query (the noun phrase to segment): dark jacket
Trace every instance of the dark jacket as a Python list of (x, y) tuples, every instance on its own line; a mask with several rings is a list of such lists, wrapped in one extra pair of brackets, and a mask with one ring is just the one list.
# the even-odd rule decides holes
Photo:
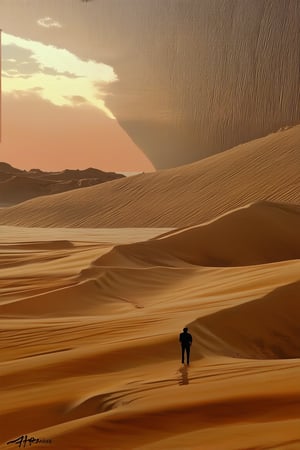
[(190, 346), (192, 342), (192, 336), (191, 334), (186, 332), (181, 332), (179, 338), (179, 342), (180, 342), (182, 346)]

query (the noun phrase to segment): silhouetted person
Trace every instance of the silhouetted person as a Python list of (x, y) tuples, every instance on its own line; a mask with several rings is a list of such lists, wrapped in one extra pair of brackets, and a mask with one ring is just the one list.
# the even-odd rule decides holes
[(189, 366), (190, 352), (190, 347), (192, 344), (192, 336), (189, 332), (188, 334), (188, 329), (186, 326), (181, 334), (180, 332), (179, 339), (180, 344), (181, 342), (182, 356), (182, 362), (184, 365), (184, 357), (186, 351), (187, 359), (187, 363)]

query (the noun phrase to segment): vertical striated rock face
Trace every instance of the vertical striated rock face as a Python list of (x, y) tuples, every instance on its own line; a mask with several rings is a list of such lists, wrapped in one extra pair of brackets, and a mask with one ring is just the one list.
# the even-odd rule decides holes
[(277, 130), (283, 126), (294, 124), (300, 121), (299, 83), (300, 65), (300, 1), (294, 0), (152, 0), (134, 3), (133, 11), (140, 13), (143, 7), (145, 16), (137, 36), (135, 62), (123, 61), (115, 66), (120, 79), (109, 105), (120, 122), (134, 140), (150, 157), (157, 167), (167, 167), (193, 161)]
[[(157, 168), (170, 167), (193, 161), (267, 134), (282, 127), (300, 122), (300, 0), (98, 0), (87, 2), (64, 0), (32, 0), (26, 3), (15, 0), (4, 0), (0, 7), (1, 22), (6, 30), (67, 48), (85, 59), (92, 58), (112, 65), (120, 81), (109, 86), (108, 105), (122, 126), (143, 151), (149, 156)], [(51, 33), (46, 29), (31, 26), (38, 18), (46, 15), (59, 20), (63, 25), (59, 32)], [(14, 21), (8, 20), (13, 14)]]

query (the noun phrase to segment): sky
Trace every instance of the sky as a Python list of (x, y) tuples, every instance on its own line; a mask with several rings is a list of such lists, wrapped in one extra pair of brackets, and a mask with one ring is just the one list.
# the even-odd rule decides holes
[[(112, 84), (118, 82), (118, 76), (112, 67), (99, 61), (81, 58), (67, 49), (48, 44), (42, 42), (3, 32), (2, 37), (2, 137), (0, 145), (0, 159), (22, 169), (39, 168), (43, 170), (62, 170), (66, 168), (80, 168), (95, 167), (108, 171), (127, 172), (154, 171), (153, 165), (121, 127), (106, 104), (106, 98), (111, 95), (110, 88)], [(43, 28), (49, 33), (59, 33), (63, 26), (58, 20), (49, 16), (32, 19), (32, 27)]]
[(2, 142), (0, 146), (0, 157), (20, 165), (34, 165), (43, 168), (91, 165), (107, 170), (146, 171), (154, 169), (149, 159), (158, 170), (191, 163), (276, 131), (283, 126), (299, 123), (300, 110), (299, 93), (300, 2), (286, 0), (286, 8), (281, 8), (278, 1), (223, 0), (0, 0), (0, 27), (4, 33), (4, 53)]

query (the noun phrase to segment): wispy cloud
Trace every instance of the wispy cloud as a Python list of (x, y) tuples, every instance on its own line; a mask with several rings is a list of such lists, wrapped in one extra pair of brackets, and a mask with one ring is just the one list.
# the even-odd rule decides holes
[[(3, 80), (3, 91), (10, 93), (31, 92), (35, 89), (40, 96), (56, 105), (66, 105), (75, 107), (84, 104), (88, 104), (97, 108), (102, 111), (110, 118), (115, 118), (105, 104), (105, 94), (108, 85), (116, 81), (117, 77), (112, 67), (92, 60), (84, 61), (67, 50), (48, 45), (36, 41), (26, 40), (12, 35), (2, 34), (3, 56), (2, 72)], [(75, 100), (80, 98), (80, 102)]]
[(57, 21), (49, 17), (45, 17), (37, 20), (37, 24), (45, 28), (62, 28), (62, 25)]
[(85, 103), (86, 103), (86, 99), (84, 97), (77, 95), (76, 96), (68, 97), (67, 97), (73, 104), (77, 105), (81, 105)]

